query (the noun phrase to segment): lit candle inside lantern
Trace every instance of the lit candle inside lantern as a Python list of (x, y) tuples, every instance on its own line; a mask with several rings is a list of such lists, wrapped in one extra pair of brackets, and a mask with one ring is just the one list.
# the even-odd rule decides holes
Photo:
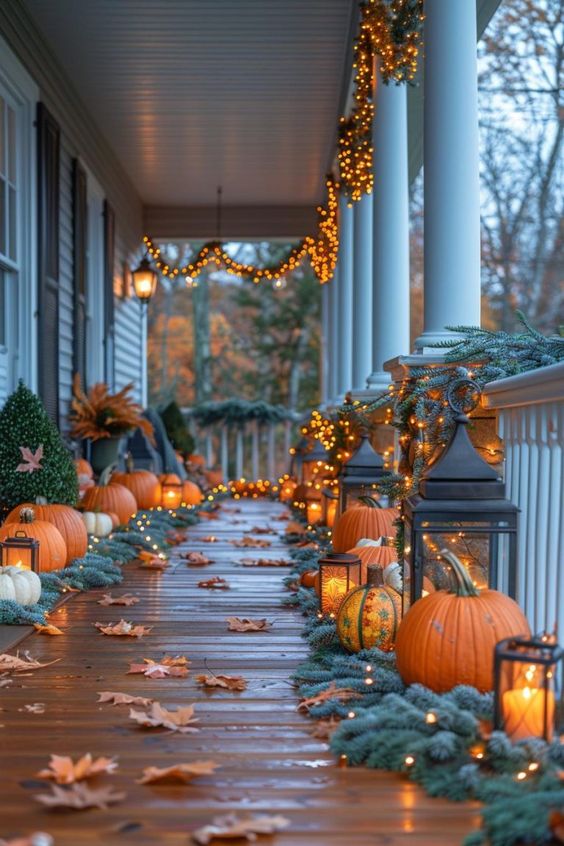
[(327, 507), (327, 516), (326, 521), (328, 528), (333, 528), (335, 520), (337, 508), (338, 500), (329, 500)]
[(321, 517), (322, 508), (320, 503), (316, 501), (311, 501), (307, 503), (307, 522), (312, 525), (316, 524), (320, 521)]
[(502, 699), (502, 713), (504, 729), (508, 736), (514, 741), (532, 737), (545, 737), (545, 726), (548, 731), (548, 740), (552, 739), (555, 705), (554, 693), (541, 687), (535, 686), (537, 667), (532, 663), (524, 673), (524, 686), (509, 690), (504, 693)]

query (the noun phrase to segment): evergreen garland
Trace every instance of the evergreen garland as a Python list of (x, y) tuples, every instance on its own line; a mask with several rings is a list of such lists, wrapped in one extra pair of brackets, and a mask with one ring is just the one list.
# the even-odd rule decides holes
[[(44, 497), (48, 502), (75, 505), (78, 498), (78, 482), (76, 470), (70, 453), (64, 444), (60, 434), (55, 425), (49, 418), (40, 399), (20, 380), (17, 389), (9, 396), (0, 412), (0, 501), (5, 508), (12, 508), (23, 502), (35, 502), (38, 497)], [(22, 449), (28, 450), (37, 457), (38, 468), (21, 471), (26, 462)]]
[(197, 422), (200, 427), (205, 428), (217, 424), (242, 426), (246, 423), (256, 421), (260, 424), (276, 423), (294, 419), (292, 412), (280, 405), (272, 405), (262, 400), (253, 402), (241, 399), (231, 399), (220, 402), (207, 402), (199, 404), (190, 410), (189, 414)]

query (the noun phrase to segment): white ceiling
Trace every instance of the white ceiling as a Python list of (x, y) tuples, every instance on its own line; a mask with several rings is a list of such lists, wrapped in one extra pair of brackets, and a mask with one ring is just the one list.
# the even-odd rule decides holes
[(330, 161), (349, 57), (352, 18), (357, 0), (25, 0), (27, 6), (91, 113), (109, 141), (146, 206), (198, 206), (215, 204), (216, 186), (222, 184), (224, 203), (229, 206), (311, 206), (323, 199), (322, 178)]

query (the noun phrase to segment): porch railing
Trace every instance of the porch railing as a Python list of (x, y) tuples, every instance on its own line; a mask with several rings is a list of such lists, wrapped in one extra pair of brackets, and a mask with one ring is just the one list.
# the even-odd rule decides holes
[(526, 613), (533, 631), (551, 630), (556, 622), (561, 636), (564, 631), (564, 438), (564, 362), (498, 381), (487, 386), (484, 399), (486, 407), (496, 409), (498, 414), (498, 431), (505, 445), (507, 496), (521, 509), (520, 520), (517, 583), (517, 598)]

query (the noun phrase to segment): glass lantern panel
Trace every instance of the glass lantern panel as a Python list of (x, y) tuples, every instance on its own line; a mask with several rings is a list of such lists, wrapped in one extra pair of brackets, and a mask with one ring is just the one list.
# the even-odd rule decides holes
[(323, 565), (320, 569), (320, 579), (321, 611), (325, 614), (336, 614), (338, 611), (343, 599), (348, 592), (358, 585), (359, 581), (359, 574), (355, 571), (359, 568), (352, 568), (341, 565), (329, 566), (331, 565)]
[(525, 660), (502, 660), (497, 683), (501, 722), (500, 726), (513, 742), (531, 737), (544, 738), (549, 742), (553, 737), (556, 707), (556, 698), (554, 686), (554, 665), (535, 663), (533, 655)]

